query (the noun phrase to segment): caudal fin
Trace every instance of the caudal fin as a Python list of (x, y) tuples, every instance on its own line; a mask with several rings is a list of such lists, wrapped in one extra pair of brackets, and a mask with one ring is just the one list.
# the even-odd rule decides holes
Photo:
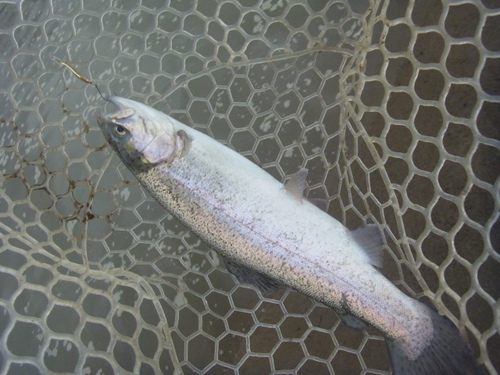
[(434, 330), (431, 342), (415, 360), (410, 360), (402, 349), (401, 343), (397, 340), (387, 341), (388, 348), (394, 375), (471, 375), (484, 374), (478, 367), (475, 361), (473, 352), (470, 347), (463, 338), (455, 325), (447, 318), (439, 315), (436, 311), (429, 309), (431, 316)]

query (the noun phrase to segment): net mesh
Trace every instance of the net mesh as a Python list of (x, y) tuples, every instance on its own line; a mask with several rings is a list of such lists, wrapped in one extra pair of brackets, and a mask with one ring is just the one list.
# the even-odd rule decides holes
[(139, 374), (389, 373), (390, 367), (383, 337), (372, 327), (360, 332), (348, 330), (330, 309), (290, 289), (266, 298), (252, 288), (239, 285), (225, 269), (217, 254), (162, 208), (139, 185), (108, 147), (94, 120), (105, 104), (98, 92), (63, 68), (52, 56), (68, 62), (99, 85), (100, 90), (150, 104), (235, 149), (281, 180), (303, 167), (309, 168), (308, 197), (329, 199), (329, 213), (352, 229), (366, 222), (375, 222), (388, 234), (383, 273), (406, 293), (432, 305), (453, 320), (466, 334), (481, 364), (492, 374), (500, 369), (499, 352), (500, 243), (499, 206), (500, 137), (499, 128), (499, 45), (500, 3), (493, 1), (397, 1), (177, 0), (97, 1), (0, 1), (0, 374), (80, 373), (85, 374)]

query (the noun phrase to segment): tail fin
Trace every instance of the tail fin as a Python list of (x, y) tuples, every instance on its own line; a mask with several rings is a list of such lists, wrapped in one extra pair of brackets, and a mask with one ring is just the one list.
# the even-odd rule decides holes
[(388, 348), (394, 375), (478, 375), (483, 373), (478, 367), (475, 361), (473, 352), (456, 327), (448, 318), (441, 316), (435, 311), (429, 308), (429, 312), (431, 316), (434, 330), (431, 342), (415, 360), (410, 360), (404, 352), (401, 343), (397, 340), (387, 341)]

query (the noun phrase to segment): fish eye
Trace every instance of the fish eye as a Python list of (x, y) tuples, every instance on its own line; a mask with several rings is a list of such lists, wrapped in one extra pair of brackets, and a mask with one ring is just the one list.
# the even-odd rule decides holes
[(114, 129), (116, 133), (120, 136), (122, 136), (126, 135), (127, 131), (122, 125), (116, 125)]

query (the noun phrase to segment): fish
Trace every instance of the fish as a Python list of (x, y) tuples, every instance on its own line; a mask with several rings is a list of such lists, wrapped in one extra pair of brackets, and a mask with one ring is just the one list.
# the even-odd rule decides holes
[(284, 185), (248, 159), (210, 137), (145, 104), (117, 96), (111, 96), (106, 99), (118, 108), (115, 112), (98, 114), (97, 122), (109, 144), (148, 192), (165, 208), (220, 254), (230, 272), (242, 282), (253, 285), (264, 294), (270, 294), (283, 287), (289, 287), (334, 309), (346, 324), (353, 329), (362, 329), (368, 324), (376, 328), (385, 336), (393, 374), (480, 374), (472, 350), (453, 322), (430, 307), (404, 294), (376, 269), (382, 265), (383, 236), (377, 225), (369, 224), (352, 231), (303, 196), (307, 178), (307, 168), (299, 169)]

